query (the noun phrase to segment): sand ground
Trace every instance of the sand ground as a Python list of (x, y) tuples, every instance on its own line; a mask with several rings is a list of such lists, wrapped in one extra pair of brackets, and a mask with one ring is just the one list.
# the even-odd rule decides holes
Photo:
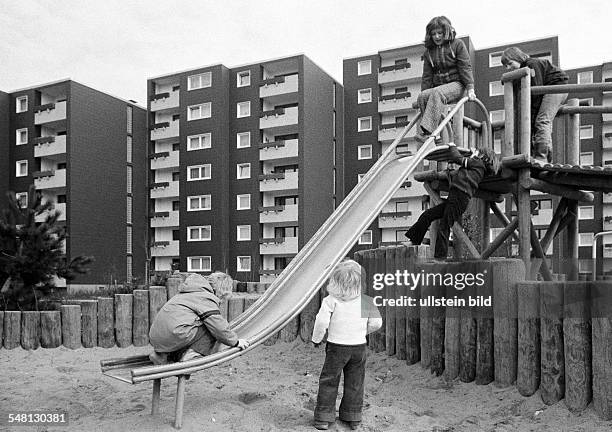
[[(101, 348), (70, 350), (62, 347), (55, 349), (40, 349), (33, 351), (1, 349), (0, 400), (1, 430), (35, 431), (173, 431), (175, 378), (162, 381), (160, 415), (150, 416), (151, 383), (132, 385), (101, 375), (99, 360), (148, 353), (148, 347), (105, 349)], [(521, 397), (514, 387), (499, 389), (493, 385), (481, 386), (454, 381), (447, 382), (416, 365), (408, 366), (404, 362), (380, 353), (370, 353), (367, 370), (363, 431), (463, 431), (467, 432), (492, 431), (612, 431), (612, 422), (599, 420), (591, 407), (579, 415), (570, 413), (562, 401), (552, 406), (545, 406), (538, 393), (528, 398)], [(311, 425), (319, 374), (325, 351), (297, 341), (293, 343), (278, 343), (270, 347), (263, 346), (229, 363), (193, 375), (187, 382), (183, 431), (315, 431)], [(15, 409), (41, 411), (62, 409), (69, 412), (69, 425), (52, 427), (8, 427), (6, 413)], [(332, 429), (341, 431), (350, 429), (338, 420)]]

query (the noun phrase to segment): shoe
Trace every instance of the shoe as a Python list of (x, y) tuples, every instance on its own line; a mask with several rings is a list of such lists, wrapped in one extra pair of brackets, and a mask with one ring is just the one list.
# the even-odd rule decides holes
[(180, 360), (182, 362), (191, 360), (204, 357), (203, 355), (197, 352), (190, 348), (189, 347), (181, 357)]
[(321, 430), (328, 430), (329, 428), (330, 423), (329, 422), (321, 421), (315, 421), (314, 424), (313, 424), (316, 429)]
[(154, 352), (149, 355), (149, 358), (154, 365), (161, 365), (168, 364), (168, 357), (167, 353), (159, 353), (154, 351)]
[(361, 421), (347, 421), (346, 423), (348, 424), (351, 430), (356, 430), (360, 427), (361, 423)]

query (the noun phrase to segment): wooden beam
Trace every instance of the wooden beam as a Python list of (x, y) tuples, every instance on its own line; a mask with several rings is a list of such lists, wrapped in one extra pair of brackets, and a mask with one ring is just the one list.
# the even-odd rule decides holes
[(488, 246), (481, 254), (481, 259), (485, 260), (489, 258), (505, 241), (508, 237), (514, 234), (515, 235), (515, 231), (518, 226), (518, 218), (514, 218), (513, 221), (506, 225), (506, 226)]
[(544, 252), (542, 249), (540, 241), (537, 236), (533, 223), (530, 224), (531, 244), (532, 248), (536, 257), (542, 260), (540, 266), (533, 266), (532, 269), (531, 279), (535, 281), (537, 273), (540, 270), (545, 281), (552, 281), (552, 275), (546, 261), (546, 257)]
[[(568, 248), (566, 257), (570, 259), (570, 271), (568, 275), (568, 280), (577, 280), (579, 271), (578, 266), (579, 249), (578, 244), (578, 220), (577, 216), (578, 210), (578, 202), (575, 200), (568, 200), (568, 215), (575, 215), (569, 222), (566, 230), (567, 240), (567, 244)], [(579, 135), (580, 125), (580, 114), (570, 114), (568, 124), (568, 137), (566, 155), (566, 160), (565, 162), (573, 166), (579, 164), (580, 146), (580, 139)], [(575, 98), (568, 100), (567, 106), (579, 106), (579, 100)]]
[(514, 123), (515, 123), (514, 116), (514, 90), (513, 81), (504, 82), (504, 109), (505, 115), (504, 124), (504, 139), (502, 143), (502, 157), (506, 158), (515, 154), (515, 150)]
[[(477, 189), (474, 195), (474, 198), (478, 198), (487, 201), (497, 202), (501, 202), (504, 200), (500, 194), (490, 191), (481, 189)], [(429, 182), (431, 186), (434, 190), (449, 191), (449, 185), (448, 181), (444, 180), (434, 180)]]
[[(581, 93), (587, 93), (595, 91), (597, 92), (612, 91), (612, 83), (607, 82), (605, 83), (574, 84), (569, 84), (550, 86), (534, 86), (531, 90), (531, 95), (562, 93), (570, 93), (574, 94)], [(506, 75), (505, 73), (502, 77)]]
[(612, 177), (608, 176), (589, 176), (581, 175), (578, 173), (574, 174), (570, 174), (562, 172), (541, 172), (536, 174), (537, 178), (551, 183), (575, 186), (584, 189), (595, 191), (599, 191), (608, 192), (612, 191)]
[(546, 252), (557, 233), (557, 230), (565, 213), (567, 209), (567, 198), (562, 198), (559, 203), (554, 213), (546, 233), (541, 242), (542, 248)]
[(546, 182), (542, 180), (531, 178), (523, 179), (521, 186), (526, 189), (535, 190), (546, 193), (561, 196), (575, 201), (592, 203), (594, 200), (594, 195), (591, 193), (573, 189), (560, 185)]
[[(480, 254), (475, 247), (471, 241), (463, 231), (460, 225), (456, 221), (452, 228), (453, 233), (457, 239), (464, 243), (466, 247), (470, 253), (474, 258), (480, 258)], [(433, 190), (429, 184), (425, 183), (424, 186), (434, 204), (437, 205), (441, 203), (442, 199), (437, 191)]]
[[(531, 239), (530, 228), (531, 224), (530, 197), (530, 192), (521, 185), (530, 177), (530, 169), (528, 167), (519, 169), (519, 183), (517, 186), (517, 206), (519, 225), (519, 254), (524, 263), (526, 272), (526, 276), (531, 275)], [(521, 85), (519, 101), (520, 105), (520, 113), (519, 144), (520, 152), (524, 157), (528, 158), (531, 152), (531, 120), (530, 116), (531, 104), (530, 79), (530, 75), (526, 75), (521, 78)]]
[[(490, 202), (489, 204), (494, 213), (504, 226), (508, 226), (511, 222), (505, 214), (499, 207), (496, 203)], [(517, 234), (513, 231), (512, 234), (514, 239), (518, 242), (519, 238)]]

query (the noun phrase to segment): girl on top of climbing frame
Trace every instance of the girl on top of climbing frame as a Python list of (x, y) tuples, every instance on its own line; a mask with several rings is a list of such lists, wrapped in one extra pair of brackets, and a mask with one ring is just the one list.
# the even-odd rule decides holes
[[(545, 162), (552, 162), (552, 135), (553, 121), (560, 107), (567, 99), (568, 93), (553, 93), (542, 95), (531, 95), (531, 102), (532, 155), (535, 159)], [(567, 74), (547, 60), (531, 57), (516, 47), (510, 47), (504, 50), (501, 59), (502, 64), (509, 70), (514, 70), (524, 67), (529, 67), (532, 71), (531, 86), (543, 86), (567, 84), (569, 79)]]
[(417, 127), (416, 140), (423, 143), (438, 126), (445, 114), (446, 104), (457, 102), (466, 92), (469, 100), (476, 100), (471, 62), (467, 48), (462, 40), (455, 38), (456, 33), (449, 19), (444, 16), (434, 17), (427, 25), (424, 43), (426, 50), (423, 56), (423, 70), (421, 86), (421, 91), (417, 100), (422, 117)]

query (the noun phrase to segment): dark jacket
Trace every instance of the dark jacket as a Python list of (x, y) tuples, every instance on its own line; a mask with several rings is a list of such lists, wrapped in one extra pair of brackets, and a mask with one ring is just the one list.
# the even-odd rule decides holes
[(485, 176), (491, 172), (490, 168), (478, 157), (472, 157), (470, 158), (463, 158), (460, 168), (453, 170), (449, 172), (449, 184), (451, 189), (454, 188), (459, 190), (465, 193), (471, 197), (475, 194), (479, 184)]
[[(562, 70), (554, 65), (548, 60), (529, 57), (528, 59), (521, 64), (521, 67), (528, 67), (534, 71), (531, 80), (531, 86), (537, 86), (558, 85), (567, 84), (569, 80), (568, 75)], [(531, 115), (532, 127), (539, 111), (542, 101), (544, 95), (532, 95), (531, 100)]]
[(424, 55), (424, 60), (421, 90), (424, 90), (452, 82), (461, 82), (464, 86), (466, 90), (474, 89), (474, 82), (471, 63), (468, 51), (463, 41), (459, 39), (451, 41), (427, 50)]
[(197, 274), (190, 274), (179, 287), (179, 293), (166, 302), (155, 317), (149, 332), (150, 342), (155, 351), (167, 353), (173, 352), (189, 346), (193, 343), (199, 328), (203, 325), (207, 332), (205, 336), (230, 346), (235, 346), (238, 340), (237, 335), (230, 329), (227, 321), (222, 316), (219, 309), (220, 300), (214, 293), (212, 287), (205, 278)]

